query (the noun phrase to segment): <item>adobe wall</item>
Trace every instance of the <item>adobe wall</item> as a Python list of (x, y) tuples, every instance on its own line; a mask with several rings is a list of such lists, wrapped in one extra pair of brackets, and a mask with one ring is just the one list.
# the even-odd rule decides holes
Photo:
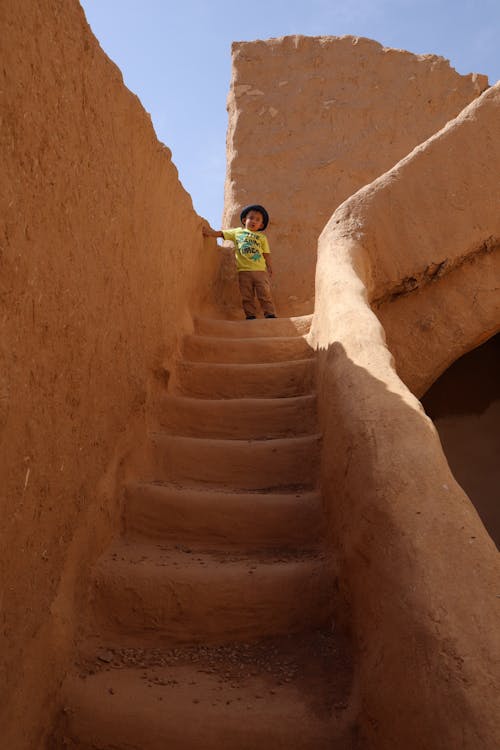
[(100, 49), (76, 0), (3, 0), (0, 10), (2, 122), (0, 188), (0, 550), (1, 627), (0, 632), (0, 733), (3, 747), (16, 750), (41, 747), (44, 730), (50, 724), (52, 703), (71, 649), (87, 570), (117, 527), (120, 483), (127, 473), (127, 456), (144, 438), (152, 410), (165, 385), (182, 330), (190, 324), (188, 310), (198, 310), (208, 296), (217, 258), (203, 250), (201, 222), (179, 180), (168, 149), (157, 140), (148, 115), (123, 83), (121, 74)]
[(461, 357), (450, 366), (431, 387), (421, 400), (425, 410), (435, 424), (449, 464), (454, 476), (472, 500), (489, 534), (500, 550), (500, 465), (498, 459), (500, 455), (500, 333)]
[[(351, 195), (387, 170), (456, 115), (488, 86), (486, 76), (456, 74), (445, 59), (432, 55), (416, 55), (400, 50), (384, 48), (375, 41), (356, 37), (313, 37), (292, 36), (268, 41), (242, 42), (233, 44), (233, 72), (228, 101), (227, 169), (223, 226), (238, 226), (240, 206), (253, 202), (263, 203), (268, 209), (272, 219), (268, 234), (274, 256), (274, 291), (280, 314), (311, 312), (313, 307), (315, 263), (318, 237), (335, 208)], [(223, 298), (226, 305), (238, 308), (232, 260), (229, 256), (222, 269)]]
[(322, 486), (330, 517), (330, 535), (338, 558), (340, 594), (350, 611), (349, 623), (355, 638), (359, 665), (362, 739), (371, 750), (392, 748), (495, 749), (500, 745), (500, 647), (498, 581), (500, 571), (497, 550), (468, 497), (453, 478), (435, 428), (412, 392), (421, 394), (447, 365), (500, 329), (498, 290), (500, 243), (500, 181), (500, 85), (496, 84), (451, 122), (388, 172), (347, 200), (332, 216), (320, 237), (316, 278), (316, 305), (310, 342), (318, 348), (318, 394), (324, 444)]
[(349, 219), (358, 223), (358, 236), (372, 261), (370, 276), (370, 294), (373, 306), (385, 330), (388, 346), (395, 358), (398, 374), (414, 394), (420, 397), (451, 363), (495, 334), (500, 329), (500, 297), (498, 293), (498, 279), (500, 275), (500, 230), (498, 166), (500, 162), (500, 123), (499, 116), (500, 88), (498, 84), (486, 92), (458, 117), (369, 187), (355, 205), (364, 205), (359, 215), (355, 207)]

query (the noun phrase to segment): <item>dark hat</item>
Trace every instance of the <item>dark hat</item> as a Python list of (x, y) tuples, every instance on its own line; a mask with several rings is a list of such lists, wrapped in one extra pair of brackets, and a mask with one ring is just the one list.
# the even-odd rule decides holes
[(266, 228), (269, 222), (269, 215), (265, 208), (261, 205), (257, 204), (252, 204), (243, 208), (240, 214), (240, 219), (242, 223), (243, 223), (248, 213), (252, 210), (256, 211), (262, 214), (263, 220), (263, 229), (267, 229)]

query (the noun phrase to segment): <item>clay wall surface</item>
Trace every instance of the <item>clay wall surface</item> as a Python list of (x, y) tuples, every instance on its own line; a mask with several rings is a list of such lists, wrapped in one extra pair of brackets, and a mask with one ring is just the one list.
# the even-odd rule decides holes
[(152, 408), (163, 389), (183, 327), (189, 326), (188, 309), (195, 311), (206, 301), (217, 259), (202, 248), (201, 222), (179, 180), (168, 149), (156, 139), (148, 114), (123, 84), (121, 74), (100, 49), (76, 0), (3, 0), (0, 9), (1, 66), (0, 281), (0, 550), (1, 626), (0, 630), (1, 744), (10, 750), (39, 748), (75, 632), (87, 568), (105, 546), (117, 526), (120, 482), (127, 470), (127, 456), (144, 438)]
[[(432, 55), (414, 55), (401, 50), (388, 49), (371, 40), (355, 37), (314, 37), (291, 36), (267, 41), (234, 43), (233, 48), (233, 74), (228, 101), (229, 118), (224, 226), (238, 226), (240, 208), (251, 202), (263, 203), (272, 215), (268, 233), (274, 260), (274, 292), (280, 314), (311, 312), (313, 307), (314, 273), (318, 237), (335, 208), (360, 188), (386, 171), (455, 116), (487, 87), (487, 78), (477, 75), (459, 76), (443, 58)], [(237, 304), (233, 279), (233, 262), (229, 258), (223, 268), (224, 300), (227, 305)]]
[(426, 412), (431, 417), (437, 429), (449, 464), (455, 477), (473, 502), (489, 534), (500, 549), (500, 403), (500, 335), (498, 334), (485, 343), (463, 356), (451, 365), (432, 386), (421, 400)]
[[(372, 750), (392, 748), (493, 749), (500, 745), (500, 647), (497, 550), (468, 497), (457, 483), (444, 456), (436, 429), (411, 391), (421, 394), (449, 363), (499, 330), (498, 281), (500, 182), (500, 87), (499, 83), (464, 110), (460, 116), (381, 177), (345, 202), (332, 216), (320, 238), (316, 279), (316, 304), (310, 341), (318, 348), (318, 394), (324, 444), (322, 484), (330, 516), (330, 535), (338, 556), (340, 593), (350, 612), (348, 623), (356, 642), (361, 691), (361, 732), (364, 745)], [(406, 387), (395, 371), (402, 372)]]
[[(480, 107), (473, 103), (428, 142), (418, 147), (389, 173), (369, 186), (348, 209), (350, 223), (356, 223), (357, 238), (366, 250), (371, 261), (369, 281), (371, 301), (385, 330), (388, 346), (395, 358), (398, 373), (411, 391), (420, 397), (451, 363), (496, 333), (500, 326), (500, 296), (497, 289), (500, 272), (500, 184), (498, 178), (500, 159), (500, 87), (498, 83), (481, 96)], [(356, 207), (362, 204), (359, 214)]]

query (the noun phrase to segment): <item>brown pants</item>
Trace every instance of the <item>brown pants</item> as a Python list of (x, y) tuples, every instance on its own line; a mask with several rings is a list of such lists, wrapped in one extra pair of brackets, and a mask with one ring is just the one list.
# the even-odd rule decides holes
[(238, 271), (239, 286), (242, 299), (242, 304), (246, 317), (251, 316), (256, 316), (255, 294), (256, 294), (262, 308), (264, 315), (274, 315), (275, 312), (271, 294), (269, 275), (266, 271)]

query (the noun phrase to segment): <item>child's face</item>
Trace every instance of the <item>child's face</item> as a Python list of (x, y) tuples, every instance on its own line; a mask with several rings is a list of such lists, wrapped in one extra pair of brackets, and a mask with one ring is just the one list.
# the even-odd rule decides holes
[(263, 217), (261, 213), (254, 210), (250, 210), (247, 214), (245, 218), (243, 223), (245, 228), (250, 231), (258, 231), (263, 228), (264, 224)]

